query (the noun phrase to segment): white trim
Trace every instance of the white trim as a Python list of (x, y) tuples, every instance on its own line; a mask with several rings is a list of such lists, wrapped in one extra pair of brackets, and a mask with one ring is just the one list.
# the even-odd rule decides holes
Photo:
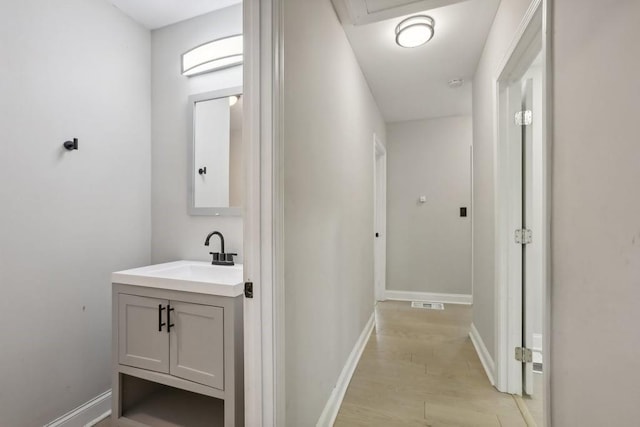
[(520, 282), (521, 273), (520, 269), (521, 249), (512, 243), (514, 229), (521, 227), (521, 214), (517, 215), (519, 205), (509, 205), (508, 200), (521, 190), (511, 185), (516, 181), (515, 168), (520, 160), (513, 160), (513, 156), (520, 158), (518, 154), (509, 149), (509, 144), (505, 142), (509, 136), (507, 120), (509, 103), (514, 96), (509, 90), (509, 81), (520, 71), (524, 72), (520, 59), (537, 33), (530, 26), (540, 10), (542, 0), (533, 0), (518, 27), (510, 45), (494, 74), (494, 138), (495, 238), (495, 299), (496, 315), (495, 322), (496, 350), (495, 358), (496, 366), (496, 388), (500, 391), (515, 394), (522, 392), (521, 366), (516, 365), (509, 349), (522, 345), (522, 315), (511, 308), (522, 304), (522, 299)]
[(470, 201), (469, 199), (470, 206), (469, 213), (471, 225), (470, 245), (471, 279), (471, 293), (473, 296), (475, 289), (475, 252), (474, 248), (475, 242), (474, 238), (475, 232), (475, 207), (474, 200), (475, 196), (474, 183), (474, 155), (473, 136), (472, 138), (472, 142), (469, 147), (470, 153)]
[(513, 55), (519, 47), (520, 43), (535, 15), (544, 0), (532, 0), (528, 8), (513, 37), (512, 41), (499, 65), (495, 74), (498, 78), (502, 77), (502, 74), (507, 67)]
[(385, 293), (386, 299), (390, 300), (411, 301), (417, 300), (421, 301), (438, 302), (452, 304), (472, 305), (472, 295), (466, 294), (459, 294), (437, 293), (423, 292), (405, 291), (387, 290)]
[(260, 124), (261, 106), (260, 90), (261, 60), (260, 5), (258, 0), (249, 0), (244, 3), (243, 14), (244, 42), (244, 52), (245, 58), (243, 70), (244, 101), (243, 108), (243, 139), (245, 174), (245, 196), (243, 207), (244, 280), (254, 282), (254, 300), (244, 299), (244, 372), (245, 394), (245, 425), (262, 426), (265, 409), (263, 403), (263, 382), (266, 374), (262, 369), (261, 358), (262, 350), (262, 336), (269, 325), (262, 325), (262, 298), (264, 287), (269, 285), (263, 284), (260, 267), (260, 185)]
[(541, 334), (535, 334), (534, 332), (532, 342), (532, 350), (537, 351), (542, 353), (543, 351), (543, 335)]
[(480, 360), (489, 380), (492, 385), (495, 385), (495, 366), (494, 362), (485, 345), (483, 340), (474, 324), (472, 322), (471, 328), (469, 334), (471, 340)]
[[(543, 52), (544, 70), (543, 81), (544, 89), (543, 102), (546, 113), (544, 150), (544, 165), (546, 214), (543, 233), (545, 256), (543, 277), (547, 278), (545, 286), (544, 328), (547, 332), (550, 324), (549, 276), (550, 236), (549, 217), (551, 198), (550, 186), (551, 176), (551, 135), (550, 112), (552, 94), (549, 82), (552, 71), (550, 67), (549, 8), (549, 0), (533, 0), (514, 35), (513, 39), (494, 75), (494, 159), (496, 167), (494, 171), (495, 201), (495, 223), (496, 285), (495, 289), (496, 313), (495, 325), (496, 343), (496, 389), (516, 395), (522, 393), (522, 365), (516, 362), (512, 355), (513, 348), (522, 345), (522, 285), (514, 271), (517, 266), (517, 256), (514, 245), (510, 244), (513, 235), (512, 214), (506, 201), (510, 190), (506, 182), (512, 182), (513, 178), (508, 175), (509, 155), (504, 143), (506, 139), (502, 123), (506, 119), (504, 107), (508, 102), (508, 83), (524, 72), (523, 68), (532, 52), (530, 48), (534, 39)], [(544, 376), (544, 384), (545, 418), (550, 426), (550, 414), (548, 402), (550, 394), (549, 371), (545, 365)], [(548, 341), (548, 333), (544, 333), (544, 339)]]
[(553, 78), (553, 62), (552, 41), (553, 4), (554, 0), (543, 0), (542, 48), (543, 52), (544, 69), (543, 76), (544, 102), (546, 118), (543, 131), (545, 138), (543, 158), (546, 162), (546, 170), (542, 173), (546, 180), (544, 187), (546, 191), (546, 208), (544, 225), (546, 226), (544, 233), (546, 240), (545, 248), (546, 256), (543, 262), (543, 274), (544, 280), (543, 293), (543, 303), (544, 307), (543, 318), (543, 403), (544, 425), (552, 427), (551, 386), (551, 358), (550, 354), (551, 332), (551, 295), (552, 273), (551, 269), (552, 249), (551, 239), (552, 235), (551, 224), (552, 188), (553, 154), (552, 156), (554, 115)]
[[(263, 212), (264, 228), (272, 227), (271, 246), (272, 254), (262, 262), (271, 261), (273, 270), (271, 274), (273, 284), (272, 297), (273, 335), (268, 338), (272, 340), (272, 351), (273, 387), (270, 391), (273, 395), (273, 426), (286, 425), (285, 360), (285, 303), (284, 206), (284, 42), (284, 11), (283, 0), (271, 0), (271, 7), (268, 16), (263, 19), (271, 19), (270, 31), (272, 39), (269, 45), (271, 58), (269, 66), (272, 73), (270, 77), (271, 87), (271, 97), (264, 101), (266, 111), (271, 111), (272, 134), (270, 147), (265, 143), (265, 149), (269, 148), (272, 152), (263, 158), (263, 163), (270, 163), (269, 173), (273, 180), (271, 192), (264, 191), (271, 202), (270, 210), (271, 216)], [(266, 2), (261, 0), (261, 4)]]
[[(374, 280), (374, 302), (385, 300), (386, 282), (386, 242), (387, 220), (386, 216), (387, 196), (387, 154), (386, 149), (374, 132), (373, 137), (373, 166), (374, 174), (373, 178), (374, 192), (374, 222), (373, 239), (375, 263)], [(375, 238), (375, 233), (379, 233), (379, 237)]]
[(45, 427), (71, 427), (92, 426), (101, 420), (107, 417), (111, 412), (111, 390), (109, 390), (74, 409), (68, 413), (45, 425)]
[(243, 128), (246, 186), (243, 221), (244, 227), (244, 279), (254, 283), (254, 299), (245, 299), (244, 307), (245, 397), (245, 424), (253, 427), (285, 425), (284, 364), (284, 294), (282, 244), (283, 192), (281, 163), (282, 139), (280, 134), (282, 115), (281, 94), (282, 73), (281, 0), (244, 0), (244, 10), (245, 60), (244, 65), (244, 94), (245, 98)]
[(365, 326), (345, 364), (334, 388), (317, 422), (316, 427), (328, 427), (333, 426), (351, 379), (354, 373), (358, 363), (375, 325), (375, 313), (373, 313)]
[(104, 413), (87, 423), (84, 427), (92, 427), (99, 423), (101, 421), (109, 417), (110, 416), (112, 411), (110, 410), (109, 410)]

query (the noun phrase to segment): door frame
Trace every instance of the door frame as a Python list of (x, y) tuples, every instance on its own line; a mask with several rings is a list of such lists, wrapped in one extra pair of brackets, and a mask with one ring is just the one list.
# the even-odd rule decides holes
[[(496, 288), (495, 296), (496, 376), (496, 388), (505, 393), (522, 394), (522, 365), (514, 360), (514, 348), (522, 345), (522, 281), (513, 279), (518, 267), (511, 261), (521, 256), (522, 248), (513, 242), (516, 219), (513, 208), (508, 202), (514, 191), (508, 184), (514, 179), (515, 168), (510, 167), (510, 155), (506, 142), (509, 137), (508, 123), (514, 118), (509, 115), (509, 81), (513, 76), (522, 75), (535, 55), (542, 50), (543, 66), (543, 102), (545, 113), (543, 132), (543, 196), (544, 228), (541, 232), (545, 254), (542, 264), (544, 282), (543, 289), (543, 329), (544, 333), (543, 372), (543, 399), (546, 424), (550, 426), (550, 329), (551, 323), (550, 312), (551, 278), (550, 274), (551, 244), (550, 224), (552, 152), (551, 148), (552, 116), (552, 72), (550, 38), (551, 0), (533, 0), (518, 28), (503, 60), (494, 74), (494, 131), (495, 149), (494, 153), (495, 225), (495, 266)], [(538, 47), (533, 47), (532, 43), (538, 43)]]
[[(373, 237), (375, 259), (374, 264), (374, 303), (386, 300), (386, 221), (387, 189), (387, 153), (385, 147), (374, 132), (373, 137), (373, 168), (374, 172), (373, 177), (374, 193), (374, 239)], [(376, 238), (375, 233), (380, 233), (380, 237)], [(376, 250), (376, 245), (379, 245), (380, 250)]]
[(245, 194), (243, 212), (244, 281), (253, 283), (253, 298), (244, 298), (244, 347), (245, 425), (260, 427), (285, 425), (284, 336), (284, 259), (283, 254), (284, 232), (283, 227), (284, 195), (282, 159), (283, 144), (282, 133), (282, 62), (283, 56), (281, 0), (243, 0), (244, 68), (243, 152), (245, 168)]

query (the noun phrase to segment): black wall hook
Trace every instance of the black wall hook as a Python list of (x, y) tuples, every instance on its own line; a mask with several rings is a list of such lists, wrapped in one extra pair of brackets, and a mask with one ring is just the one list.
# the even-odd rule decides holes
[(72, 139), (74, 140), (65, 141), (63, 145), (65, 149), (70, 150), (78, 150), (78, 139), (76, 138)]
[(206, 166), (204, 167), (199, 169), (198, 172), (201, 176), (202, 175), (207, 173), (207, 170)]

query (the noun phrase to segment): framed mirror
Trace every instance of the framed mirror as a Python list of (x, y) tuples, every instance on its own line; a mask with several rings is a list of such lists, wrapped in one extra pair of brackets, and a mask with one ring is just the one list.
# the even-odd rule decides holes
[(189, 156), (190, 160), (189, 175), (189, 214), (194, 215), (235, 216), (241, 215), (244, 184), (242, 137), (242, 87), (234, 87), (195, 95), (189, 97), (190, 130)]

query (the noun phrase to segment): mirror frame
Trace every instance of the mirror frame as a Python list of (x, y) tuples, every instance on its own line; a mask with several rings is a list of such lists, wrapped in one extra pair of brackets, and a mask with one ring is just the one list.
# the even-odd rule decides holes
[(195, 128), (195, 104), (198, 102), (222, 98), (243, 94), (243, 86), (237, 86), (193, 95), (188, 97), (188, 107), (189, 123), (188, 152), (189, 161), (188, 172), (188, 211), (190, 215), (197, 216), (242, 216), (242, 206), (236, 207), (195, 207), (195, 200)]

